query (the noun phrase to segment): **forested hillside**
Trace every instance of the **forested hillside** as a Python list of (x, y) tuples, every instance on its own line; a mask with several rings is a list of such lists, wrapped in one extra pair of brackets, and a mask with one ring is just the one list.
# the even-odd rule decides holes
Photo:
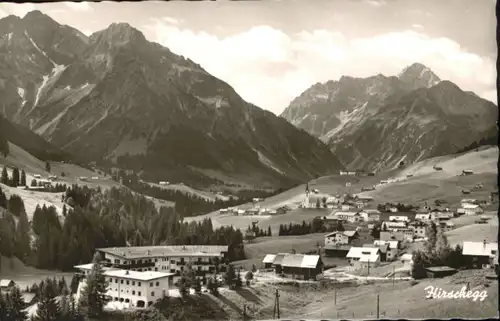
[(37, 207), (34, 214), (31, 231), (22, 200), (13, 196), (8, 199), (0, 191), (0, 254), (9, 257), (16, 256), (26, 263), (40, 268), (70, 270), (74, 265), (91, 262), (95, 249), (101, 247), (160, 245), (200, 244), (205, 245), (229, 245), (228, 261), (244, 259), (243, 248), (243, 236), (241, 232), (230, 227), (213, 228), (210, 219), (199, 222), (184, 223), (180, 214), (173, 209), (163, 207), (158, 211), (153, 203), (144, 196), (135, 194), (128, 190), (115, 188), (105, 191), (74, 185), (69, 187), (63, 196), (64, 201), (74, 209), (64, 211), (64, 217), (58, 217), (54, 207)]

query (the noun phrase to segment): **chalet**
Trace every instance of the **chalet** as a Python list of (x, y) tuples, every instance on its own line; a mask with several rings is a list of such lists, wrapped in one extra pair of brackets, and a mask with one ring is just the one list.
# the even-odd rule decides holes
[(161, 181), (160, 180), (159, 185), (167, 185), (170, 183), (165, 181)]
[(447, 221), (453, 218), (454, 216), (452, 212), (437, 212), (434, 217), (434, 221), (439, 222)]
[(399, 231), (402, 232), (404, 236), (404, 240), (411, 242), (413, 242), (414, 239), (416, 235), (414, 229), (407, 228)]
[(348, 253), (346, 257), (348, 260), (350, 265), (354, 266), (357, 268), (364, 268), (369, 266), (374, 267), (378, 266), (380, 264), (380, 260), (381, 252), (379, 247), (367, 248), (369, 247), (352, 247)]
[(428, 278), (440, 278), (452, 275), (456, 273), (457, 271), (456, 269), (446, 266), (438, 266), (436, 267), (429, 267), (425, 268), (426, 274)]
[(433, 169), (437, 171), (442, 171), (443, 169), (441, 166), (435, 165), (434, 164)]
[(343, 245), (347, 245), (351, 244), (354, 239), (358, 239), (359, 235), (357, 231), (335, 231), (337, 232), (330, 233), (326, 235), (325, 236), (325, 249), (332, 248), (333, 248), (338, 244)]
[(96, 176), (94, 176), (90, 179), (94, 180), (98, 180), (100, 178)]
[(382, 228), (386, 228), (389, 230), (393, 230), (404, 229), (407, 227), (407, 223), (405, 222), (398, 222), (384, 221), (382, 224)]
[(346, 171), (340, 171), (340, 175), (343, 176), (349, 175), (348, 174), (348, 172)]
[(341, 204), (341, 210), (344, 211), (348, 211), (354, 208), (354, 206), (350, 204), (346, 203), (342, 203), (344, 204)]
[(354, 206), (359, 209), (360, 209), (366, 206), (365, 202), (358, 200), (354, 202)]
[(6, 290), (6, 291), (11, 289), (12, 288), (16, 286), (16, 284), (13, 280), (7, 279), (1, 279), (0, 282), (0, 290)]
[(430, 222), (431, 220), (431, 213), (417, 213), (415, 216), (415, 220), (417, 221), (424, 222)]
[(373, 186), (369, 187), (362, 187), (361, 191), (363, 192), (366, 191), (371, 191), (375, 190), (375, 187)]
[(379, 211), (375, 209), (365, 209), (360, 212), (359, 213), (363, 219), (363, 220), (367, 222), (371, 222), (380, 221), (380, 215), (381, 215), (380, 211)]
[(238, 209), (236, 212), (236, 215), (241, 216), (241, 215), (245, 215), (246, 211), (242, 209)]
[[(371, 248), (378, 247), (380, 250), (380, 261), (383, 262), (388, 261), (387, 256), (388, 252), (390, 253), (390, 247), (388, 243), (387, 243), (380, 245), (376, 246), (373, 244), (363, 244), (363, 247), (366, 248)], [(388, 255), (390, 256), (390, 254)]]
[(454, 223), (450, 221), (442, 221), (440, 222), (439, 223), (439, 228), (444, 232), (446, 232), (452, 230), (454, 227)]
[(35, 174), (32, 176), (36, 179), (41, 179), (41, 175), (37, 174)]
[(468, 189), (462, 189), (462, 194), (470, 194), (470, 190)]
[(478, 205), (474, 204), (463, 203), (465, 204), (462, 204), (463, 211), (465, 215), (474, 215), (478, 214), (483, 213), (483, 209)]
[(354, 171), (349, 171), (347, 175), (350, 176), (355, 176), (356, 174), (356, 172)]
[(359, 213), (355, 212), (349, 212), (339, 211), (334, 214), (337, 219), (343, 221), (347, 221), (351, 223), (359, 222), (361, 220), (361, 216)]
[(327, 231), (334, 231), (338, 225), (338, 224), (340, 220), (337, 216), (330, 214), (331, 215), (325, 216), (323, 218), (323, 224)]
[(259, 215), (260, 210), (256, 208), (251, 208), (253, 209), (248, 209), (245, 211), (245, 215), (253, 216), (255, 215)]
[(324, 265), (319, 255), (292, 254), (286, 254), (283, 259), (281, 264), (282, 268), (282, 273), (286, 275), (290, 275), (294, 278), (298, 278), (306, 280), (316, 280), (318, 275), (322, 273)]
[(462, 175), (471, 175), (475, 173), (471, 170), (466, 170), (468, 169), (462, 171)]
[(274, 259), (275, 261), (276, 255), (274, 254), (267, 254), (264, 258), (262, 262), (264, 264), (264, 268), (267, 269), (269, 269), (273, 267)]
[(404, 216), (400, 215), (394, 216), (390, 215), (392, 216), (389, 216), (389, 221), (394, 222), (409, 222), (409, 218), (408, 216)]
[(327, 205), (334, 204), (335, 204), (339, 203), (339, 199), (333, 196), (329, 196), (328, 198), (327, 196), (326, 203)]
[(463, 243), (462, 255), (467, 256), (471, 258), (473, 267), (481, 267), (485, 268), (490, 266), (494, 264), (495, 257), (498, 256), (498, 243), (489, 243), (485, 240), (482, 242), (469, 242), (467, 241)]
[(410, 222), (409, 228), (414, 230), (414, 236), (418, 238), (425, 238), (427, 234), (427, 226), (424, 222), (420, 221), (415, 221), (411, 223)]
[(375, 247), (379, 247), (383, 245), (388, 244), (389, 245), (389, 249), (386, 255), (386, 260), (389, 261), (393, 261), (397, 256), (400, 244), (400, 242), (396, 240), (387, 241), (375, 240), (374, 240), (373, 244)]
[(221, 214), (223, 214), (228, 213), (228, 209), (220, 209), (219, 212)]

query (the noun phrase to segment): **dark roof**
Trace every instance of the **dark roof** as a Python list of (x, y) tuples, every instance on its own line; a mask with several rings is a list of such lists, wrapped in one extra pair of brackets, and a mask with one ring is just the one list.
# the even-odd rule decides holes
[(424, 268), (427, 270), (433, 272), (448, 272), (456, 271), (456, 269), (446, 266), (439, 266), (437, 267), (430, 267)]

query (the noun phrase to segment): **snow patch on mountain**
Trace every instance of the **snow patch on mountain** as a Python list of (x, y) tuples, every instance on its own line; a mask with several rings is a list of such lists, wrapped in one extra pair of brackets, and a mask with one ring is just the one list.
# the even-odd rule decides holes
[(286, 174), (282, 171), (270, 160), (259, 151), (255, 149), (253, 150), (258, 154), (258, 158), (260, 162), (264, 165), (277, 172), (283, 175), (285, 175)]
[(223, 107), (228, 107), (229, 105), (227, 101), (223, 99), (224, 98), (219, 96), (211, 97), (202, 97), (196, 96), (197, 99), (211, 106), (215, 106), (216, 109)]
[(43, 55), (48, 59), (49, 59), (54, 66), (57, 64), (42, 50), (39, 47), (29, 35), (26, 30), (24, 33), (25, 35), (30, 41), (35, 48)]
[(346, 126), (346, 125), (355, 124), (359, 123), (363, 118), (364, 112), (368, 102), (366, 102), (363, 104), (358, 106), (351, 111), (342, 111), (336, 116), (340, 121), (339, 125), (325, 134), (320, 138), (324, 141), (327, 141), (341, 132)]

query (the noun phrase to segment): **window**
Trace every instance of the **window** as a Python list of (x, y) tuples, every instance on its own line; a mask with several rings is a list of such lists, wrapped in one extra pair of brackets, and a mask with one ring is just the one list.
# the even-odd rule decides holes
[(118, 279), (115, 279), (115, 283), (118, 283)]
[(175, 269), (170, 269), (170, 273), (175, 273), (176, 272)]
[(158, 262), (158, 259), (156, 257), (155, 262)]
[(138, 296), (141, 296), (141, 292), (139, 290), (138, 292)]
[(120, 260), (119, 259), (115, 259), (114, 262), (115, 264), (119, 264), (120, 262)]
[(138, 286), (141, 286), (141, 282), (138, 282)]
[(154, 292), (151, 292), (151, 296), (155, 297), (153, 296), (155, 295)]
[(123, 280), (120, 280), (120, 283), (123, 284), (124, 283)]
[(128, 286), (130, 284), (129, 280), (127, 280), (126, 283)]
[(135, 281), (132, 281), (132, 286), (135, 286)]
[(132, 291), (132, 295), (135, 295), (135, 291)]
[(153, 287), (154, 285), (154, 283), (152, 281), (150, 284), (150, 287)]
[(158, 271), (158, 269), (159, 268), (155, 267), (155, 271)]
[(175, 264), (175, 260), (170, 260), (171, 265), (172, 264)]

